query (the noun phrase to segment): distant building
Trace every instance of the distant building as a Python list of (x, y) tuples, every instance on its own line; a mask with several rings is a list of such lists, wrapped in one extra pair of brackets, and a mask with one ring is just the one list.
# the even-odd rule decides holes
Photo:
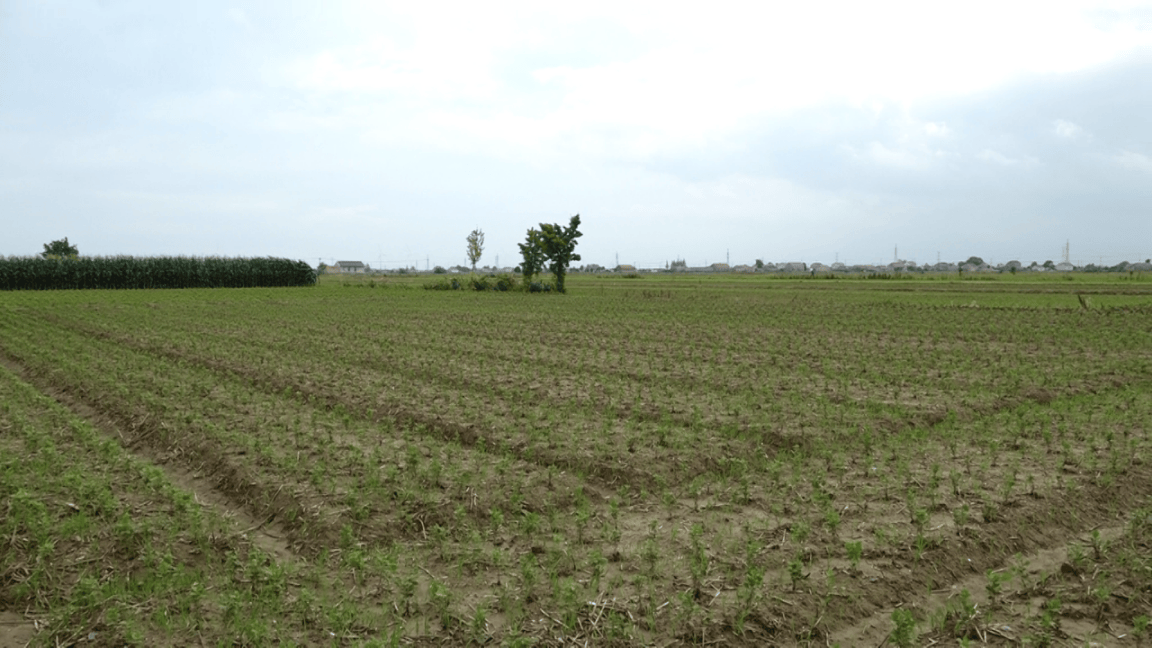
[(628, 264), (621, 264), (616, 267), (616, 272), (627, 272), (632, 273), (636, 272), (635, 266)]
[(1055, 270), (1059, 272), (1070, 272), (1074, 270), (1074, 266), (1070, 263), (1065, 261), (1055, 265)]
[(710, 267), (713, 272), (729, 272), (730, 268), (729, 264), (725, 263), (713, 263)]
[(337, 261), (336, 265), (331, 267), (337, 272), (344, 273), (350, 273), (354, 274), (365, 273), (367, 270), (367, 266), (361, 262), (357, 261)]
[(789, 262), (780, 265), (779, 268), (785, 272), (807, 272), (808, 269), (806, 264), (802, 262)]

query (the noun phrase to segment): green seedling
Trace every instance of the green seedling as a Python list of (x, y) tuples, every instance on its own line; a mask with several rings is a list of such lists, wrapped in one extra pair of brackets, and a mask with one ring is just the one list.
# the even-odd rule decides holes
[(859, 571), (859, 563), (862, 558), (862, 549), (863, 545), (862, 541), (849, 541), (845, 543), (845, 550), (853, 571)]
[(899, 648), (912, 648), (915, 643), (915, 620), (911, 611), (903, 608), (897, 608), (892, 613), (891, 618), (895, 627), (890, 636), (892, 643)]

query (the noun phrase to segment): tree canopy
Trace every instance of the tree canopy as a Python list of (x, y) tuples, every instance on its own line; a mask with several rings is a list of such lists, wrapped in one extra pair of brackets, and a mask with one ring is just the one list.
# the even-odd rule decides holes
[(530, 284), (533, 277), (544, 269), (547, 260), (543, 250), (542, 235), (541, 231), (531, 227), (527, 233), (526, 242), (518, 244), (522, 257), (521, 271), (526, 285)]
[(484, 234), (482, 230), (476, 229), (471, 232), (466, 238), (468, 246), (467, 249), (467, 255), (471, 264), (471, 268), (474, 273), (477, 262), (481, 259), (484, 245)]
[(67, 236), (65, 238), (43, 245), (45, 251), (40, 254), (45, 258), (61, 258), (74, 257), (78, 256), (78, 249), (76, 246), (69, 244)]
[(564, 280), (571, 262), (581, 260), (580, 255), (575, 253), (576, 239), (583, 235), (578, 230), (580, 219), (578, 214), (572, 217), (567, 227), (556, 224), (540, 223), (540, 247), (549, 263), (549, 269), (556, 278), (556, 288), (558, 292), (565, 292)]

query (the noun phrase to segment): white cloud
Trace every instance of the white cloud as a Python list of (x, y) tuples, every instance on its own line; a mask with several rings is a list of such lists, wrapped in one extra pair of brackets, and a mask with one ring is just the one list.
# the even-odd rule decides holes
[(1059, 137), (1067, 139), (1075, 139), (1084, 135), (1085, 131), (1078, 125), (1070, 121), (1061, 119), (1053, 120), (1053, 131)]
[(949, 137), (952, 133), (946, 123), (942, 123), (926, 122), (923, 127), (923, 130), (925, 134), (931, 137)]
[(880, 165), (910, 169), (924, 166), (928, 161), (924, 157), (906, 149), (892, 149), (878, 142), (872, 142), (866, 152), (867, 157)]
[[(338, 93), (372, 113), (387, 103), (388, 119), (376, 119), (375, 138), (426, 139), (427, 143), (509, 154), (509, 144), (530, 158), (565, 151), (627, 158), (680, 151), (726, 141), (754, 121), (769, 119), (830, 100), (869, 105), (991, 88), (1024, 73), (1062, 73), (1100, 63), (1137, 47), (1152, 45), (1152, 26), (1100, 26), (1084, 17), (1088, 5), (1061, 2), (1038, 13), (1033, 6), (979, 0), (962, 8), (896, 0), (865, 4), (834, 1), (762, 5), (721, 2), (705, 11), (660, 3), (592, 2), (543, 8), (530, 3), (488, 3), (445, 11), (442, 5), (415, 3), (385, 8), (365, 2), (357, 18), (372, 39), (315, 52), (293, 63), (286, 72), (296, 86), (312, 93)], [(549, 45), (575, 33), (586, 40), (615, 39), (613, 55), (592, 62), (549, 55)], [(907, 154), (872, 148), (878, 162), (908, 166), (912, 161)], [(919, 135), (946, 139), (953, 134), (945, 123), (927, 122)], [(528, 68), (513, 81), (506, 76), (508, 67)]]
[(976, 158), (982, 161), (1006, 167), (1026, 167), (1038, 164), (1039, 162), (1036, 158), (1029, 156), (1021, 158), (1011, 158), (995, 150), (986, 148), (976, 155)]
[(1152, 173), (1152, 158), (1146, 155), (1139, 153), (1125, 150), (1114, 158), (1118, 164), (1125, 168), (1146, 173)]

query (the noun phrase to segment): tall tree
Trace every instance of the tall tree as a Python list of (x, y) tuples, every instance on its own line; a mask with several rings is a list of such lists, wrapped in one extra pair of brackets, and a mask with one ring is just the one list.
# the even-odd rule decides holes
[(470, 261), (473, 273), (482, 255), (484, 244), (484, 234), (482, 230), (476, 229), (471, 232), (467, 237), (467, 255)]
[(544, 269), (546, 260), (542, 243), (542, 232), (534, 228), (528, 230), (525, 243), (518, 244), (522, 257), (521, 268), (525, 284), (530, 284), (533, 277)]
[(556, 224), (540, 223), (541, 248), (549, 262), (549, 268), (555, 277), (557, 291), (562, 293), (566, 292), (564, 283), (569, 264), (573, 261), (581, 261), (580, 255), (575, 253), (576, 239), (583, 235), (578, 230), (580, 219), (578, 214), (571, 218), (570, 223), (567, 227)]
[(43, 245), (45, 251), (40, 254), (45, 258), (62, 258), (78, 256), (78, 250), (76, 246), (69, 244), (67, 236), (63, 239), (54, 241)]

